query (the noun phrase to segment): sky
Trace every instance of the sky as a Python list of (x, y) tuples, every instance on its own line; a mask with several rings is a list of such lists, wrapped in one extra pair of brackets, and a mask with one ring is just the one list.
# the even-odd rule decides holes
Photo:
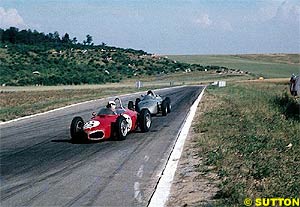
[(60, 0), (0, 0), (0, 28), (5, 29), (12, 26), (22, 29), (35, 29), (40, 32), (48, 33), (56, 31), (62, 36), (66, 33), (82, 42), (88, 34), (92, 36), (94, 44), (99, 44), (103, 42), (111, 46), (139, 49), (152, 53), (161, 54), (226, 54), (273, 53), (300, 53), (300, 0), (294, 0), (163, 0)]

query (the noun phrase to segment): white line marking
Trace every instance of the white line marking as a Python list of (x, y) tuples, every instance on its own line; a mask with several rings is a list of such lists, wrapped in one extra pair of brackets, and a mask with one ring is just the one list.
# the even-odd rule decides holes
[(139, 182), (135, 182), (134, 185), (134, 192), (135, 190), (134, 194), (134, 198), (140, 203), (142, 202), (142, 196), (140, 190), (140, 186)]
[[(140, 184), (138, 183), (140, 182), (135, 182), (134, 185), (134, 189), (135, 191), (139, 191)], [(135, 197), (136, 197), (136, 196), (135, 195)]]
[(144, 165), (141, 165), (138, 171), (137, 176), (140, 178), (142, 178), (143, 174)]
[[(111, 97), (102, 97), (104, 98), (92, 100), (78, 103), (58, 108), (48, 111), (31, 115), (22, 117), (15, 119), (4, 122), (0, 122), (0, 125), (3, 125), (18, 121), (27, 119), (42, 115), (57, 111), (65, 109), (71, 107), (79, 105), (93, 102), (98, 101), (99, 101), (110, 98)], [(138, 94), (145, 93), (145, 91), (141, 92), (139, 92), (123, 94), (118, 96), (119, 97), (123, 97), (125, 96)], [(153, 90), (156, 91), (162, 91), (167, 90), (172, 88), (176, 88), (185, 87), (183, 86), (175, 86), (177, 87), (172, 87), (160, 89)], [(110, 96), (113, 97), (118, 97), (116, 96)]]
[(163, 207), (168, 199), (169, 196), (172, 183), (177, 167), (179, 159), (180, 159), (184, 144), (188, 134), (190, 128), (192, 123), (192, 121), (197, 109), (197, 107), (204, 93), (206, 87), (205, 87), (191, 107), (187, 117), (184, 123), (180, 133), (178, 137), (174, 148), (167, 163), (166, 168), (161, 173), (161, 177), (159, 181), (156, 189), (152, 197), (148, 206), (149, 207)]

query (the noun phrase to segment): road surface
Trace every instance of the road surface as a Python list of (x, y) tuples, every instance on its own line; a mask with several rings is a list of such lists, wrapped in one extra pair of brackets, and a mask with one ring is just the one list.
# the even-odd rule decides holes
[[(90, 119), (92, 111), (98, 111), (99, 107), (105, 105), (108, 99), (101, 100), (78, 105), (27, 119), (9, 123), (0, 126), (1, 134), (1, 151), (0, 155), (1, 173), (1, 206), (147, 206), (156, 186), (161, 172), (165, 165), (174, 145), (181, 126), (192, 104), (204, 88), (200, 86), (185, 86), (157, 91), (162, 97), (169, 96), (172, 101), (172, 112), (165, 117), (159, 115), (153, 118), (152, 129), (147, 133), (136, 132), (128, 135), (125, 141), (104, 141), (81, 144), (74, 144), (70, 142), (69, 127), (71, 121), (74, 116), (80, 115), (86, 120)], [(134, 100), (138, 95), (129, 95), (122, 98), (125, 105), (130, 100)]]

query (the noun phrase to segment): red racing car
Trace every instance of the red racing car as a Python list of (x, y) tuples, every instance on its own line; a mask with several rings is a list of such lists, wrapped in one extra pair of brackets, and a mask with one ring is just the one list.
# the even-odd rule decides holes
[[(150, 112), (146, 108), (139, 113), (133, 110), (128, 109), (123, 107), (120, 99), (116, 97), (115, 101), (109, 101), (106, 107), (102, 108), (97, 114), (93, 112), (93, 116), (90, 121), (84, 122), (82, 118), (78, 116), (73, 118), (71, 123), (70, 130), (72, 141), (79, 142), (77, 141), (92, 140), (98, 140), (107, 139), (115, 137), (119, 140), (124, 140), (129, 132), (134, 131), (139, 127), (142, 132), (146, 132), (150, 130), (151, 125), (152, 121)], [(118, 102), (118, 107), (116, 103), (116, 102)]]

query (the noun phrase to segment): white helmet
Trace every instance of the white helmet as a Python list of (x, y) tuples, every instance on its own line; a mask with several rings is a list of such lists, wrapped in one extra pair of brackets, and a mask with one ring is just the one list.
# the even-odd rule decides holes
[(115, 101), (109, 101), (107, 105), (107, 108), (111, 108), (113, 111), (116, 107), (116, 105)]
[(116, 105), (115, 101), (110, 101), (109, 100), (108, 105)]

